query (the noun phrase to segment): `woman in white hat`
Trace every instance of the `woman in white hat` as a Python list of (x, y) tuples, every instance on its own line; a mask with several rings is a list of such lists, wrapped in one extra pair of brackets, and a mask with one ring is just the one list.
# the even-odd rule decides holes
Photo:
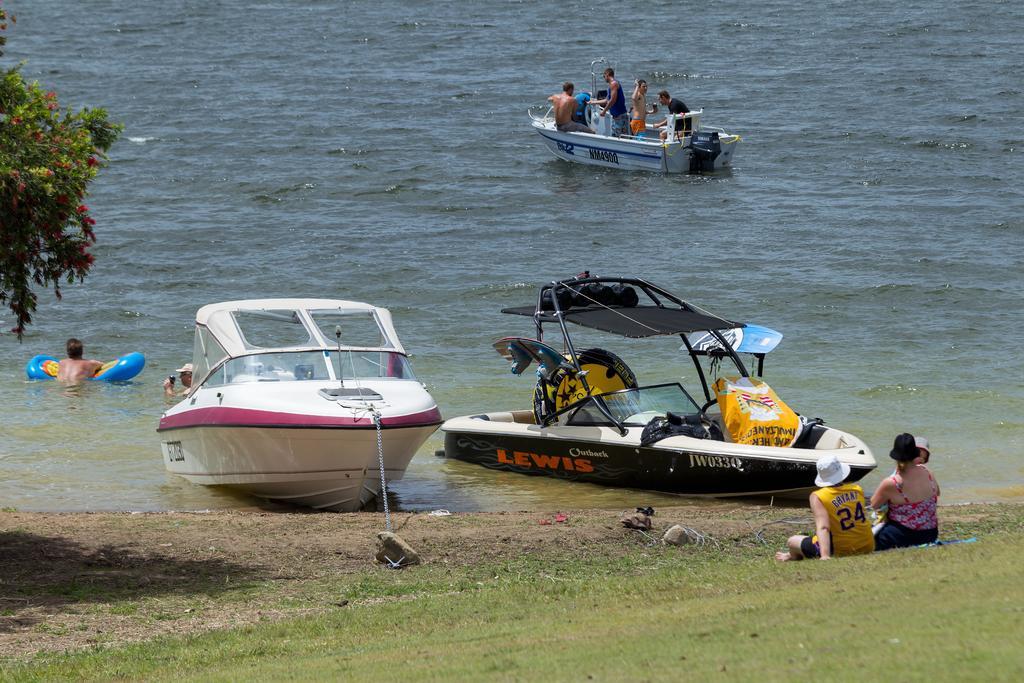
[(809, 496), (810, 506), (815, 518), (816, 532), (815, 536), (797, 535), (788, 538), (788, 550), (776, 552), (776, 559), (782, 561), (812, 558), (828, 559), (833, 556), (839, 557), (873, 552), (875, 546), (870, 523), (866, 513), (867, 506), (862, 489), (857, 483), (843, 483), (850, 474), (850, 467), (833, 455), (826, 455), (817, 461), (818, 475), (814, 481), (820, 488)]

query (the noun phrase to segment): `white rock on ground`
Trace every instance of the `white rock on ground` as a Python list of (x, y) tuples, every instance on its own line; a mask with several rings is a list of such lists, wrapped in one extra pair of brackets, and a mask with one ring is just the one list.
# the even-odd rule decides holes
[(402, 539), (394, 533), (385, 531), (378, 533), (378, 551), (375, 558), (378, 563), (404, 566), (421, 564), (422, 560), (418, 553)]

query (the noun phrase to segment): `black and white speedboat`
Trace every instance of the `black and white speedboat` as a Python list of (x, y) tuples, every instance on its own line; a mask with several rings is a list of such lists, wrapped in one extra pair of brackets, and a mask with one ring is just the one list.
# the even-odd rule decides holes
[[(788, 408), (763, 381), (750, 375), (740, 354), (751, 353), (761, 375), (766, 354), (782, 339), (778, 332), (717, 317), (644, 280), (621, 277), (591, 277), (587, 274), (541, 286), (534, 306), (504, 309), (504, 313), (533, 317), (537, 338), (509, 337), (495, 342), (495, 348), (511, 362), (514, 375), (536, 364), (537, 378), (533, 408), (449, 418), (443, 425), (446, 456), (499, 470), (614, 486), (702, 496), (796, 495), (813, 489), (818, 458), (832, 453), (851, 468), (850, 480), (858, 480), (876, 467), (874, 457), (862, 439), (817, 420), (808, 420)], [(578, 350), (568, 330), (569, 323), (629, 338), (678, 335), (696, 368), (702, 397), (699, 401), (677, 381), (639, 386), (632, 371), (618, 356), (601, 349)], [(561, 350), (543, 343), (545, 326), (557, 326), (562, 338)], [(726, 362), (734, 366), (735, 374), (716, 376)]]

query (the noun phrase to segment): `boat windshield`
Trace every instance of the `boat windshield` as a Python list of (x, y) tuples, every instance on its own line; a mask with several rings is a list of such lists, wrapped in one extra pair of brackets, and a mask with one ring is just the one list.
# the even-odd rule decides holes
[[(216, 370), (204, 384), (208, 386), (239, 383), (320, 380), (338, 380), (338, 353), (316, 350), (264, 353), (230, 359)], [(351, 379), (380, 380), (416, 380), (406, 356), (395, 352), (347, 351), (341, 353), (341, 378), (347, 380)]]
[(342, 380), (355, 379), (386, 379), (415, 380), (411, 365), (405, 356), (396, 352), (344, 350), (340, 352), (341, 359), (339, 372), (338, 351), (324, 351), (333, 370)]
[(700, 408), (680, 384), (676, 383), (664, 384), (623, 390), (589, 397), (576, 406), (570, 409), (569, 425), (610, 425), (608, 418), (597, 405), (598, 400), (605, 405), (612, 416), (622, 424), (628, 426), (644, 426), (655, 417), (664, 417), (667, 412), (683, 415), (698, 413)]

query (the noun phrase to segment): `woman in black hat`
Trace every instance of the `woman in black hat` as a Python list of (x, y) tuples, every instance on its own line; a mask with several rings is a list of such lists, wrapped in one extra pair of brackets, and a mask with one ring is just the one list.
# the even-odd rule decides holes
[(920, 455), (913, 435), (905, 433), (896, 437), (890, 457), (897, 461), (896, 473), (882, 481), (871, 498), (871, 505), (876, 510), (888, 504), (887, 520), (875, 537), (876, 551), (935, 542), (938, 536), (937, 501), (940, 492), (938, 484), (926, 466), (914, 462)]

